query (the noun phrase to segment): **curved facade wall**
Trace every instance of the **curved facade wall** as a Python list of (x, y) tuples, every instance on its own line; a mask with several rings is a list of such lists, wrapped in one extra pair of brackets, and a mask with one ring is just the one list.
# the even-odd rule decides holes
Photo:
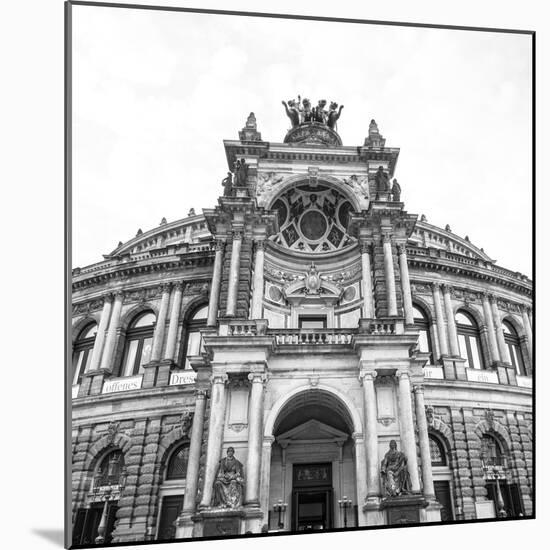
[[(225, 194), (214, 209), (141, 233), (92, 266), (73, 270), (73, 341), (72, 402), (74, 543), (128, 542), (280, 530), (302, 530), (397, 523), (397, 512), (406, 523), (532, 514), (532, 374), (531, 283), (525, 276), (500, 267), (472, 243), (406, 212), (399, 193), (381, 188), (379, 173), (392, 177), (399, 150), (377, 146), (378, 129), (372, 129), (363, 147), (283, 144), (253, 140), (224, 142), (230, 167), (236, 158), (245, 158), (248, 178)], [(379, 469), (392, 439), (406, 456), (413, 510), (393, 510)], [(231, 446), (242, 468), (241, 494), (234, 507), (220, 507), (214, 496), (220, 460)], [(345, 514), (338, 504), (345, 494), (351, 502)]]

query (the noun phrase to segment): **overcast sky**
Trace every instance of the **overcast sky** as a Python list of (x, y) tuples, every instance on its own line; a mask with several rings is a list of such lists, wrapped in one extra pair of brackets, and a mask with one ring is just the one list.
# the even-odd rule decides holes
[(376, 120), (388, 146), (401, 148), (396, 174), (402, 188), (402, 199), (408, 212), (427, 215), (428, 222), (443, 227), (448, 223), (455, 234), (466, 236), (504, 267), (531, 275), (531, 37), (522, 35), (320, 22), (73, 6), (73, 267), (98, 262), (121, 241), (132, 239), (140, 227), (144, 232), (158, 225), (164, 216), (169, 222), (184, 217), (192, 206), (198, 211), (215, 205), (227, 169), (222, 139), (236, 139), (250, 111), (254, 111), (263, 140), (282, 142), (289, 123), (280, 102), (300, 94), (316, 103), (322, 97), (345, 105), (338, 127), (344, 145), (362, 146), (371, 118)]

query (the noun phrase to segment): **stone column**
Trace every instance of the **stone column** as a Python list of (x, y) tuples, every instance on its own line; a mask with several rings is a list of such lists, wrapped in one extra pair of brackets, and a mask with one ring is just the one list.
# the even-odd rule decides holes
[(432, 287), (434, 304), (436, 321), (439, 346), (441, 356), (447, 356), (448, 354), (447, 336), (444, 322), (443, 311), (441, 306), (441, 302), (440, 287), (439, 283), (432, 283)]
[(371, 246), (369, 243), (364, 242), (361, 246), (362, 278), (363, 300), (363, 314), (364, 318), (372, 319), (375, 318), (375, 313), (371, 267), (370, 250)]
[(215, 326), (217, 320), (221, 282), (223, 266), (223, 259), (225, 244), (225, 242), (221, 240), (216, 240), (216, 250), (213, 271), (213, 275), (210, 292), (208, 316), (207, 321), (207, 326)]
[(399, 402), (399, 409), (401, 429), (402, 450), (407, 457), (410, 477), (413, 492), (420, 492), (420, 487), (414, 428), (412, 413), (412, 407), (410, 377), (409, 372), (398, 372)]
[(183, 286), (183, 282), (179, 282), (174, 285), (172, 306), (170, 316), (169, 326), (165, 351), (164, 356), (164, 360), (175, 361), (176, 344), (182, 298)]
[(260, 503), (261, 509), (266, 524), (270, 508), (269, 496), (270, 490), (270, 475), (272, 447), (275, 438), (272, 436), (267, 436), (263, 438), (262, 453), (262, 462), (263, 468), (261, 469), (260, 492)]
[(531, 323), (526, 306), (522, 306), (521, 309), (522, 318), (525, 335), (527, 336), (528, 350), (530, 359), (532, 364), (532, 330)]
[(450, 354), (456, 357), (460, 356), (456, 326), (454, 314), (451, 299), (451, 286), (444, 284), (443, 287), (443, 294), (446, 314), (450, 348)]
[(365, 516), (362, 512), (362, 505), (366, 502), (368, 493), (366, 474), (367, 468), (365, 452), (366, 447), (363, 434), (353, 433), (352, 437), (354, 441), (355, 459), (356, 489), (359, 526), (367, 525)]
[(92, 354), (88, 370), (93, 371), (99, 368), (101, 357), (104, 347), (106, 332), (112, 307), (113, 297), (110, 293), (104, 296), (104, 303), (98, 328), (93, 347)]
[(206, 403), (206, 390), (198, 389), (195, 394), (196, 398), (191, 435), (186, 478), (186, 487), (183, 508), (183, 513), (192, 513), (195, 509), (195, 501), (197, 490), (200, 464), (200, 460), (204, 422)]
[(365, 415), (365, 444), (367, 468), (367, 477), (366, 481), (367, 489), (367, 500), (379, 497), (380, 491), (378, 449), (377, 416), (377, 412), (376, 397), (374, 385), (375, 371), (363, 371), (360, 375), (360, 381), (363, 386), (364, 407)]
[(401, 283), (403, 295), (403, 302), (405, 318), (405, 323), (410, 325), (414, 324), (414, 319), (412, 299), (408, 266), (407, 261), (406, 244), (402, 244), (398, 245), (399, 261), (400, 267)]
[(121, 291), (116, 292), (106, 339), (104, 352), (102, 358), (100, 368), (105, 370), (112, 371), (113, 367), (114, 354), (118, 330), (120, 326), (120, 321), (123, 299), (123, 292)]
[(203, 490), (200, 507), (205, 508), (210, 507), (212, 498), (213, 486), (218, 465), (220, 458), (224, 424), (225, 420), (227, 396), (226, 385), (228, 378), (227, 374), (216, 374), (211, 376), (212, 388), (211, 395), (209, 428)]
[(243, 235), (241, 231), (234, 231), (233, 235), (231, 256), (229, 278), (226, 313), (227, 316), (235, 316), (236, 312), (238, 288), (239, 282), (240, 256)]
[(251, 319), (258, 319), (262, 318), (262, 312), (264, 289), (264, 266), (265, 246), (266, 244), (264, 240), (260, 240), (255, 242), (255, 257), (254, 264), (253, 287), (251, 314)]
[(394, 271), (392, 250), (391, 237), (389, 234), (384, 234), (383, 237), (384, 264), (386, 288), (388, 307), (388, 316), (397, 316), (397, 303), (396, 292), (395, 275)]
[(251, 372), (248, 376), (251, 384), (248, 418), (248, 451), (246, 465), (245, 496), (244, 501), (245, 505), (259, 507), (259, 486), (261, 463), (263, 412), (264, 383), (266, 378), (264, 373)]
[(485, 324), (487, 328), (487, 332), (489, 348), (490, 363), (492, 363), (500, 361), (500, 357), (499, 352), (497, 347), (497, 343), (495, 333), (495, 326), (494, 324), (488, 297), (488, 293), (482, 293), (482, 300)]
[(497, 302), (495, 297), (491, 295), (489, 298), (491, 304), (492, 314), (498, 349), (501, 361), (506, 363), (511, 364), (511, 359), (509, 353), (508, 347), (505, 342), (503, 328), (502, 323), (499, 312)]
[(429, 500), (434, 500), (435, 496), (431, 460), (427, 423), (424, 398), (424, 387), (421, 385), (416, 385), (412, 388), (415, 394), (416, 416), (416, 421), (418, 430), (423, 484), (424, 496)]
[(162, 348), (164, 341), (166, 322), (170, 297), (171, 287), (170, 283), (162, 286), (162, 296), (154, 334), (151, 355), (151, 361), (159, 361), (161, 358)]

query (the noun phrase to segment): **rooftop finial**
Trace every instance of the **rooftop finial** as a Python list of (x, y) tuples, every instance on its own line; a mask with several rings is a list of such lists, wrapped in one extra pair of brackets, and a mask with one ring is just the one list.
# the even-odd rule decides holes
[(251, 112), (248, 117), (246, 121), (245, 125), (241, 131), (239, 131), (239, 139), (242, 141), (261, 141), (261, 133), (257, 131), (257, 124), (255, 116), (253, 112)]
[(369, 132), (368, 136), (365, 140), (364, 145), (368, 147), (385, 147), (385, 138), (380, 134), (378, 126), (375, 120), (373, 118), (369, 125)]

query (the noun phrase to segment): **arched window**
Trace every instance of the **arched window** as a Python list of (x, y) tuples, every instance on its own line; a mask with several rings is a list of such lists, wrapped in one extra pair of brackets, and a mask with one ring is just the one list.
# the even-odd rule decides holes
[(97, 324), (93, 322), (84, 327), (79, 334), (74, 345), (73, 358), (73, 377), (72, 384), (75, 385), (80, 383), (83, 374), (88, 368), (90, 363), (97, 330)]
[(430, 332), (430, 324), (428, 318), (422, 309), (413, 304), (414, 325), (419, 331), (419, 351), (425, 353), (430, 353), (429, 364), (434, 364), (434, 360)]
[(123, 453), (119, 450), (114, 450), (106, 455), (101, 461), (94, 477), (94, 487), (103, 487), (117, 485), (121, 485), (122, 477), (125, 472)]
[(166, 480), (183, 479), (186, 477), (187, 468), (189, 453), (189, 445), (186, 443), (175, 449), (169, 460), (166, 473)]
[(478, 326), (471, 315), (463, 311), (458, 311), (455, 316), (456, 325), (461, 358), (466, 359), (465, 367), (470, 368), (480, 369), (484, 368), (483, 360), (481, 352), (480, 338)]
[(143, 365), (147, 364), (150, 360), (152, 346), (153, 334), (156, 318), (153, 312), (149, 311), (140, 314), (132, 320), (126, 334), (126, 339), (120, 376), (132, 376), (143, 372)]
[(481, 441), (481, 457), (484, 466), (505, 466), (504, 457), (500, 444), (495, 437), (489, 434), (484, 434)]
[(432, 466), (447, 466), (446, 454), (443, 446), (441, 442), (437, 438), (430, 434), (429, 435), (429, 446), (430, 450), (431, 462)]
[(509, 351), (510, 359), (518, 375), (524, 376), (526, 375), (525, 362), (524, 363), (519, 337), (513, 325), (507, 321), (503, 321), (503, 327), (504, 339)]
[(186, 332), (185, 353), (184, 360), (186, 369), (191, 369), (188, 357), (199, 355), (203, 350), (203, 343), (200, 331), (206, 327), (206, 322), (208, 315), (208, 305), (204, 305), (196, 309), (188, 322)]

